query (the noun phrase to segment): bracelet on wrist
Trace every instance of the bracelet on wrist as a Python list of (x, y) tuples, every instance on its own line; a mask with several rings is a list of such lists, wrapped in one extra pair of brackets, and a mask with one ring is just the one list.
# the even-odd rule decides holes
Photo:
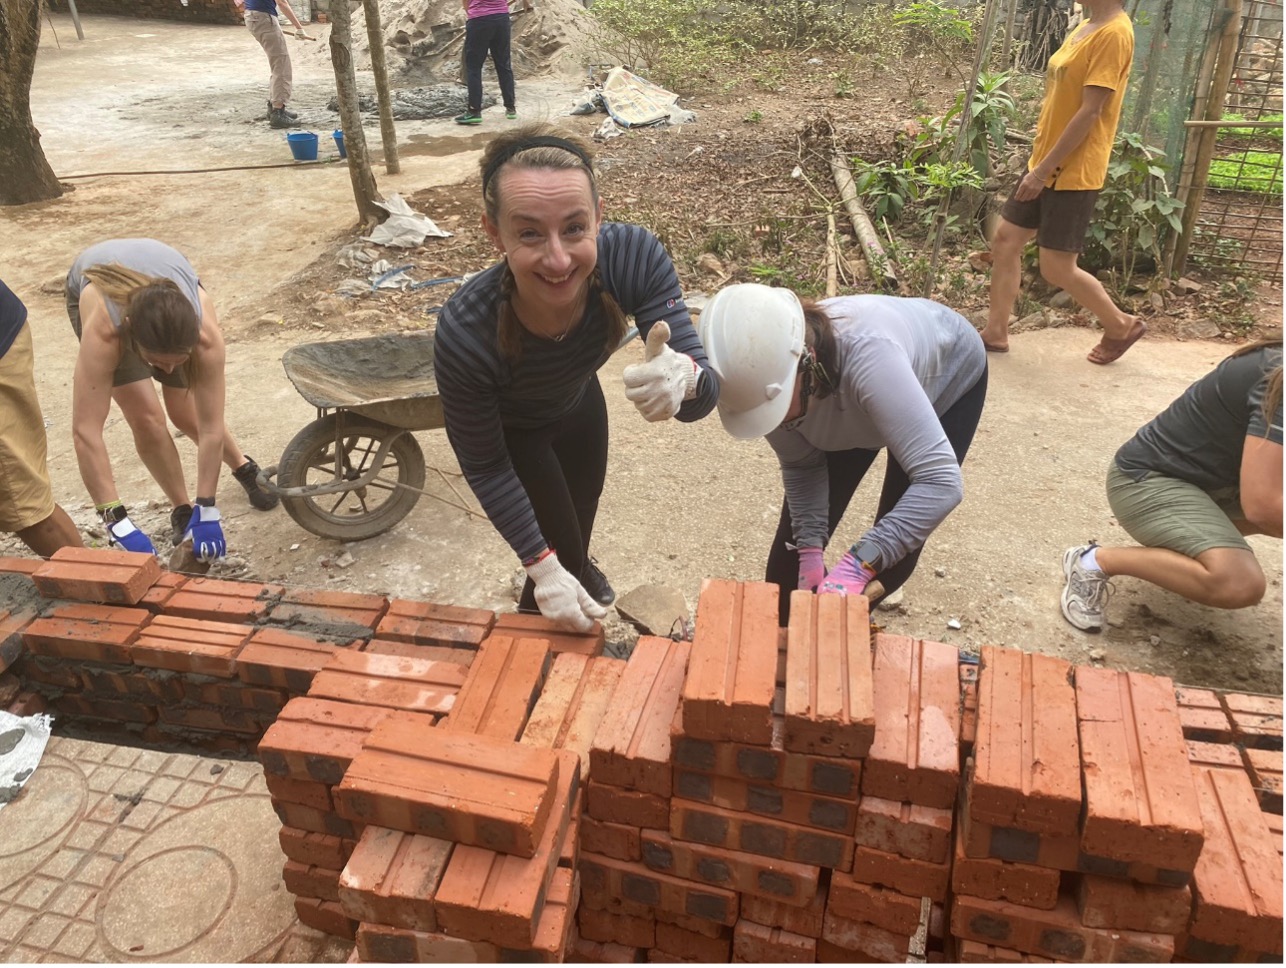
[(522, 561), (523, 567), (530, 567), (542, 561), (554, 552), (551, 548), (546, 548), (535, 556)]

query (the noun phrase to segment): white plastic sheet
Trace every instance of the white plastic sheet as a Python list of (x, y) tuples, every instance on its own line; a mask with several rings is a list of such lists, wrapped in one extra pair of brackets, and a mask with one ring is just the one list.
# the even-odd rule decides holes
[(362, 237), (366, 241), (381, 245), (403, 247), (413, 247), (423, 242), (426, 237), (449, 238), (452, 234), (441, 229), (428, 217), (411, 209), (400, 194), (393, 194), (386, 201), (375, 203), (390, 213), (389, 218), (375, 228), (369, 236)]
[(49, 739), (52, 719), (46, 713), (21, 717), (0, 710), (0, 811), (8, 803), (15, 799), (40, 762)]

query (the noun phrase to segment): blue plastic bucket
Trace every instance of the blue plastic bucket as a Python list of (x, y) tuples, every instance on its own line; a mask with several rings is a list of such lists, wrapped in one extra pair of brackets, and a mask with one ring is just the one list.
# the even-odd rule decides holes
[(346, 152), (344, 138), (344, 133), (342, 129), (337, 129), (333, 131), (333, 138), (338, 149), (339, 159), (346, 159)]
[(316, 161), (318, 154), (318, 136), (310, 132), (292, 132), (287, 135), (287, 140), (294, 159), (298, 161)]

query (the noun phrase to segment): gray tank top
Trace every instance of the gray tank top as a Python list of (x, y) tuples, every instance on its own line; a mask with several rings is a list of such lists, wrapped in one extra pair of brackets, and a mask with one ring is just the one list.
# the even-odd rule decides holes
[[(194, 268), (182, 254), (170, 246), (152, 239), (137, 238), (110, 240), (98, 243), (84, 250), (75, 260), (68, 274), (67, 285), (69, 292), (78, 300), (88, 281), (84, 275), (84, 271), (95, 266), (115, 263), (149, 276), (169, 279), (175, 282), (194, 308), (200, 324), (202, 313), (198, 289), (199, 281)], [(121, 308), (111, 300), (105, 301), (113, 327), (119, 330), (121, 323)]]

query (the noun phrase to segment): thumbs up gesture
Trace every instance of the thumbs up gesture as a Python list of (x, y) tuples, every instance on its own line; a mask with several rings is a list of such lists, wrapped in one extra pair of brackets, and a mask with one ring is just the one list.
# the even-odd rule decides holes
[(627, 366), (623, 372), (626, 396), (649, 422), (668, 420), (677, 413), (683, 401), (695, 397), (699, 368), (691, 357), (676, 352), (667, 345), (671, 329), (663, 319), (653, 324), (646, 336), (645, 362)]

